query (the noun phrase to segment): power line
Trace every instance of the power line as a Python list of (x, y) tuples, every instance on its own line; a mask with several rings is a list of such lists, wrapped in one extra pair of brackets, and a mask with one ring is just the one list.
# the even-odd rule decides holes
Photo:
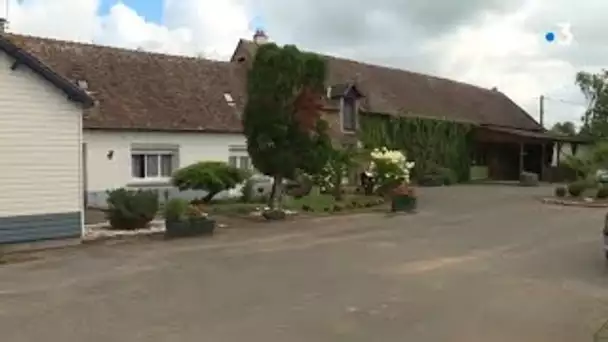
[(547, 100), (549, 100), (575, 106), (588, 106), (588, 104), (574, 101), (555, 98), (545, 96), (544, 98)]

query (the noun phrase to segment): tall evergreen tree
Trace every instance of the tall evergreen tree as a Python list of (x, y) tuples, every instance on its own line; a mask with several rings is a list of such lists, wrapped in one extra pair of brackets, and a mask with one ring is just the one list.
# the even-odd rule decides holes
[(294, 46), (280, 47), (274, 44), (263, 44), (258, 50), (248, 75), (247, 98), (243, 119), (244, 131), (247, 138), (247, 149), (257, 170), (273, 178), (274, 182), (269, 205), (273, 209), (280, 209), (283, 190), (282, 186), (284, 179), (294, 179), (299, 171), (312, 174), (318, 173), (326, 163), (331, 146), (327, 124), (321, 117), (321, 103), (326, 73), (326, 62), (318, 55), (301, 52)]

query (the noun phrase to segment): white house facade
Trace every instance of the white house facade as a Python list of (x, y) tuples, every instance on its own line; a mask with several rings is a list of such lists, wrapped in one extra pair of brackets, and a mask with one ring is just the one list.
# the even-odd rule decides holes
[(83, 226), (82, 175), (81, 145), (83, 105), (73, 98), (78, 97), (86, 101), (87, 95), (43, 66), (36, 59), (20, 50), (0, 35), (0, 244), (80, 237)]
[[(166, 197), (179, 197), (191, 199), (205, 195), (199, 192), (191, 191), (181, 192), (170, 186), (170, 175), (177, 169), (201, 161), (224, 161), (243, 169), (251, 169), (251, 164), (246, 149), (245, 137), (241, 134), (231, 133), (164, 132), (111, 131), (107, 130), (85, 130), (84, 135), (85, 183), (86, 201), (88, 206), (103, 209), (106, 205), (107, 191), (123, 187), (137, 189), (158, 189), (161, 201)], [(218, 195), (230, 196), (230, 192)]]

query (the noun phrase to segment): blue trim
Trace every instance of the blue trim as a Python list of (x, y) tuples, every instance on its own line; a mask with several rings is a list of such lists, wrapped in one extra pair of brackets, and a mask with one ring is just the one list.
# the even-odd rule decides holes
[(0, 217), (0, 244), (7, 243), (16, 243), (68, 238), (77, 238), (81, 237), (82, 229), (81, 212), (72, 212), (70, 213), (59, 213), (35, 215), (31, 215), (7, 217)]

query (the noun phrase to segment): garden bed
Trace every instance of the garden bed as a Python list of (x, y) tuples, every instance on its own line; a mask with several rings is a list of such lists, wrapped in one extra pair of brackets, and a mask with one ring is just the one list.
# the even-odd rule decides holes
[[(375, 196), (353, 195), (344, 195), (343, 200), (337, 201), (333, 196), (324, 194), (318, 195), (309, 195), (299, 198), (286, 198), (284, 202), (283, 208), (288, 211), (288, 217), (300, 217), (326, 215), (346, 214), (372, 210), (376, 210), (379, 208), (387, 208), (383, 198)], [(211, 203), (208, 207), (208, 212), (212, 215), (220, 215), (230, 217), (243, 217), (259, 219), (266, 205), (265, 203), (245, 203), (233, 201)]]

